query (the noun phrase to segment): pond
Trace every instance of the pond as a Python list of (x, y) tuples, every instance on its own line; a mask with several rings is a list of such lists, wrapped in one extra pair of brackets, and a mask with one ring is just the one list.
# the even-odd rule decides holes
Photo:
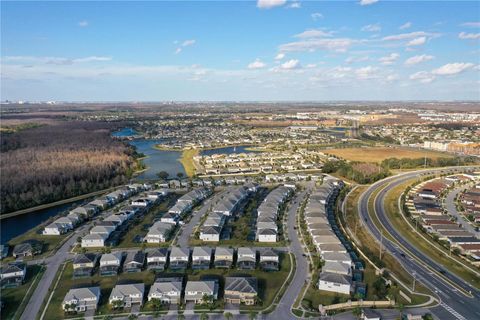
[(123, 128), (123, 129), (112, 133), (112, 136), (115, 137), (129, 137), (134, 136), (138, 134), (134, 129), (130, 128)]
[(252, 146), (237, 146), (235, 147), (228, 147), (212, 149), (205, 150), (201, 151), (201, 155), (209, 156), (215, 154), (235, 154), (244, 153), (261, 152), (259, 151), (255, 151), (245, 150)]

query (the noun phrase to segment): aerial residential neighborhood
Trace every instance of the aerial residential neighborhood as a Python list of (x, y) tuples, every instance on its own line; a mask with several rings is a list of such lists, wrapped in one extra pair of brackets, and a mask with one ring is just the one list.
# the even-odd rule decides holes
[(480, 1), (402, 1), (368, 0), (322, 1), (285, 0), (199, 1), (0, 1), (0, 319), (5, 320), (155, 319), (174, 320), (236, 319), (241, 320), (475, 320), (480, 316)]

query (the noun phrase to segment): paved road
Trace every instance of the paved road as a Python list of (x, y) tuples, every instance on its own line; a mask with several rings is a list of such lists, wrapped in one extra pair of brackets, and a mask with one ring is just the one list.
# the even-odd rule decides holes
[(464, 215), (459, 212), (458, 211), (455, 204), (455, 199), (457, 195), (467, 187), (465, 186), (460, 186), (450, 191), (445, 199), (444, 203), (444, 207), (448, 212), (450, 214), (457, 218), (457, 222), (462, 224), (462, 228), (471, 233), (476, 237), (480, 239), (480, 232), (475, 230), (475, 228), (470, 223), (465, 220)]
[(292, 307), (306, 282), (309, 272), (309, 268), (307, 258), (303, 255), (304, 253), (302, 245), (298, 237), (297, 230), (295, 230), (297, 212), (300, 205), (307, 194), (307, 191), (303, 191), (297, 195), (291, 200), (291, 205), (288, 211), (288, 224), (287, 222), (288, 237), (290, 241), (289, 251), (295, 256), (296, 264), (296, 269), (292, 280), (285, 292), (276, 308), (268, 317), (268, 319), (283, 319), (287, 320), (295, 318), (297, 317), (291, 313)]
[(75, 230), (73, 235), (66, 241), (54, 255), (44, 260), (47, 269), (40, 280), (23, 313), (20, 319), (23, 320), (29, 320), (37, 318), (35, 317), (43, 310), (40, 310), (44, 300), (50, 291), (48, 291), (54, 280), (56, 273), (60, 266), (69, 256), (69, 252), (72, 246), (75, 244), (77, 237), (82, 236), (88, 233), (91, 224), (87, 224), (82, 226)]
[(199, 224), (201, 217), (205, 215), (210, 208), (212, 204), (216, 202), (224, 192), (220, 192), (205, 200), (202, 205), (200, 209), (192, 212), (192, 216), (188, 223), (183, 226), (182, 227), (180, 235), (178, 236), (176, 244), (181, 247), (188, 247), (188, 242), (190, 238), (194, 232), (194, 228)]
[[(374, 205), (380, 221), (383, 226), (406, 250), (401, 249), (394, 243), (383, 237), (383, 245), (384, 249), (390, 252), (405, 269), (415, 274), (417, 278), (434, 292), (442, 303), (437, 307), (431, 308), (432, 312), (441, 319), (456, 319), (460, 320), (473, 319), (480, 319), (480, 308), (478, 302), (480, 299), (480, 292), (469, 284), (447, 271), (443, 271), (441, 266), (439, 266), (415, 247), (415, 245), (405, 240), (395, 229), (391, 224), (385, 213), (384, 204), (385, 196), (388, 191), (410, 179), (419, 175), (421, 172), (411, 172), (387, 178), (372, 185), (361, 197), (359, 201), (360, 207), (359, 213), (361, 217), (362, 222), (379, 242), (381, 237), (380, 232), (368, 216), (368, 200), (376, 189), (386, 186), (378, 195), (375, 200)], [(427, 267), (429, 266), (438, 271), (444, 272), (444, 276), (457, 285), (467, 291), (472, 291), (473, 298), (465, 296), (440, 276)], [(432, 173), (441, 169), (422, 171)]]

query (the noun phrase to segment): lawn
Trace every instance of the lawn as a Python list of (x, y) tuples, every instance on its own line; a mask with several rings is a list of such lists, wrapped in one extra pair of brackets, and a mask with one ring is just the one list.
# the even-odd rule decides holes
[[(98, 272), (93, 276), (88, 278), (76, 279), (72, 279), (73, 271), (72, 262), (68, 262), (61, 276), (59, 284), (56, 288), (44, 318), (51, 320), (62, 319), (66, 317), (78, 317), (78, 315), (65, 315), (61, 306), (63, 300), (69, 289), (78, 287), (97, 286), (101, 286), (101, 297), (97, 315), (112, 313), (113, 312), (108, 304), (108, 299), (112, 289), (117, 283), (130, 283), (141, 282), (145, 283), (145, 296), (147, 295), (150, 287), (153, 283), (155, 279), (155, 274), (147, 270), (139, 273), (121, 273), (117, 276), (109, 277), (99, 277)], [(233, 269), (226, 270), (222, 269), (212, 269), (197, 271), (189, 269), (183, 273), (172, 273), (168, 270), (157, 275), (158, 277), (181, 276), (186, 276), (188, 280), (196, 280), (208, 278), (215, 278), (219, 280), (220, 285), (219, 298), (223, 298), (224, 277), (228, 276), (243, 275), (248, 275), (257, 277), (259, 286), (259, 296), (262, 302), (259, 306), (242, 306), (245, 310), (262, 309), (270, 304), (283, 283), (287, 278), (291, 267), (290, 260), (287, 255), (281, 254), (281, 270), (277, 272), (264, 272), (260, 270), (245, 271)], [(142, 311), (153, 311), (152, 307), (148, 302), (142, 307)], [(223, 306), (223, 302), (219, 301), (216, 305)], [(129, 310), (119, 310), (118, 313), (124, 312)]]
[[(132, 221), (127, 232), (122, 237), (117, 247), (124, 248), (138, 247), (143, 245), (134, 239), (139, 236), (143, 238), (148, 232), (149, 228), (154, 222), (154, 220), (158, 219), (174, 204), (178, 197), (178, 195), (171, 195), (159, 204), (150, 210), (141, 218), (137, 220)], [(158, 244), (146, 244), (145, 242), (145, 246), (149, 247), (151, 246), (158, 247)], [(162, 246), (169, 246), (169, 241), (164, 244), (159, 244)]]
[(180, 160), (188, 177), (191, 177), (195, 175), (195, 167), (193, 159), (193, 157), (198, 155), (200, 150), (196, 149), (184, 149)]
[(373, 147), (364, 147), (360, 148), (349, 148), (329, 149), (324, 151), (324, 153), (337, 156), (351, 161), (370, 162), (375, 162), (380, 163), (384, 160), (390, 158), (407, 158), (416, 159), (425, 157), (435, 159), (443, 157), (452, 157), (452, 155), (446, 153), (424, 150), (418, 150), (403, 148), (374, 147)]
[[(37, 265), (33, 266), (27, 266), (27, 275), (24, 284), (16, 288), (1, 289), (1, 299), (5, 306), (1, 310), (1, 316), (0, 318), (5, 320), (10, 319), (18, 319), (26, 305), (25, 304), (33, 293), (39, 280), (44, 272), (44, 267)], [(32, 287), (29, 292), (29, 288), (33, 283)]]

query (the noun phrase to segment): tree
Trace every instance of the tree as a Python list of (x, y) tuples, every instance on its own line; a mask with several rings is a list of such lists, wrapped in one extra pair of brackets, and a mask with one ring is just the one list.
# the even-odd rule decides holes
[(162, 306), (162, 302), (161, 300), (157, 298), (153, 298), (152, 300), (151, 298), (151, 303), (154, 310), (161, 310)]
[(184, 175), (182, 172), (178, 172), (177, 175), (178, 178), (181, 179), (185, 176)]
[(177, 320), (185, 320), (185, 315), (181, 314), (178, 314), (177, 316)]
[(204, 313), (203, 312), (200, 316), (200, 320), (208, 320), (209, 318), (208, 314)]
[(113, 300), (111, 304), (112, 304), (113, 309), (117, 309), (122, 308), (124, 304), (122, 300)]
[(251, 320), (255, 320), (257, 316), (257, 313), (253, 312), (250, 312), (249, 315), (249, 319)]
[(355, 307), (352, 311), (353, 315), (358, 319), (360, 319), (361, 313), (362, 315), (362, 311), (359, 307)]
[(161, 180), (165, 180), (168, 179), (169, 175), (169, 173), (165, 171), (161, 171), (157, 173), (158, 178), (163, 179)]
[(128, 317), (128, 320), (134, 320), (138, 318), (138, 316), (134, 314), (130, 314)]
[(224, 314), (224, 318), (227, 320), (231, 320), (233, 318), (233, 314), (230, 312), (225, 312)]

